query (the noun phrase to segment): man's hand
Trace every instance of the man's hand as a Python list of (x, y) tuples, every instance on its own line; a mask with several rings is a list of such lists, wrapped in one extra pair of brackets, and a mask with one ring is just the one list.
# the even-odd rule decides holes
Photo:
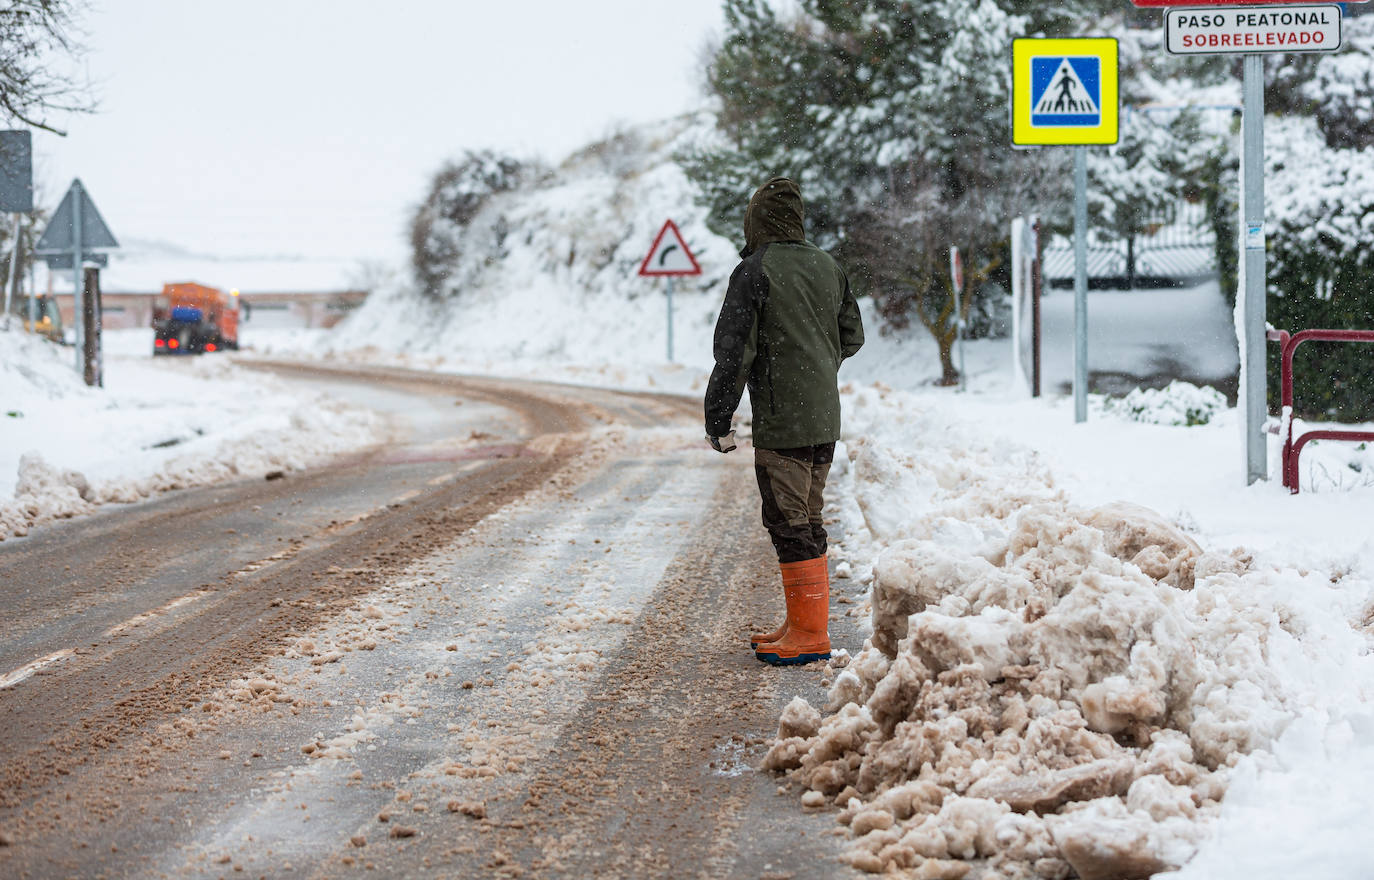
[(723, 437), (713, 437), (708, 435), (706, 438), (713, 449), (722, 453), (728, 453), (737, 447), (735, 433), (733, 430)]

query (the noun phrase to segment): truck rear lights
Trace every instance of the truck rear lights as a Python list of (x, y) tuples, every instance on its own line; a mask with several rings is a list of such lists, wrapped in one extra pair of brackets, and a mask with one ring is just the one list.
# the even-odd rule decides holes
[(214, 352), (217, 350), (217, 346), (213, 343), (207, 343), (205, 346), (205, 352)]
[(154, 346), (155, 344), (155, 348), (163, 348), (167, 346), (167, 341), (159, 338), (160, 339), (155, 339)]
[(175, 339), (172, 339), (167, 342), (168, 348), (175, 349), (179, 348), (179, 341)]

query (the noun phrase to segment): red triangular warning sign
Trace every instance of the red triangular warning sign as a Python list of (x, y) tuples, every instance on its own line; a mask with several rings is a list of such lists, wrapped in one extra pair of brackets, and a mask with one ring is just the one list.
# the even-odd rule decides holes
[(639, 276), (691, 276), (701, 274), (701, 269), (675, 223), (669, 218), (659, 232), (648, 254), (639, 269)]

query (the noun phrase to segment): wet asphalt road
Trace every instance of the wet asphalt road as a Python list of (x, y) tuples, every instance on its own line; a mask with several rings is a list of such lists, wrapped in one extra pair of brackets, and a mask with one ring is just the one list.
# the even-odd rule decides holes
[[(0, 806), (0, 876), (254, 876), (763, 877), (845, 877), (832, 814), (805, 812), (773, 776), (753, 771), (782, 707), (795, 693), (821, 700), (823, 669), (773, 670), (756, 664), (743, 641), (752, 624), (772, 624), (778, 603), (775, 567), (758, 519), (748, 457), (702, 453), (695, 400), (363, 369), (329, 374), (281, 367), (283, 374), (393, 414), (396, 442), (312, 472), (182, 493), (50, 528), (0, 547), (7, 625), (0, 649)], [(856, 650), (853, 621), (837, 613), (831, 636)]]

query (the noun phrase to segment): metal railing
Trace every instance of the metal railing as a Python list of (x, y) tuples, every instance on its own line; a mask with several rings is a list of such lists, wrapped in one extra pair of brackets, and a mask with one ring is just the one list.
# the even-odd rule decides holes
[(1333, 440), (1354, 442), (1374, 441), (1374, 431), (1342, 430), (1322, 430), (1304, 431), (1295, 442), (1293, 436), (1293, 383), (1292, 364), (1295, 349), (1304, 341), (1374, 342), (1374, 331), (1356, 330), (1332, 330), (1310, 329), (1291, 334), (1287, 331), (1270, 329), (1267, 334), (1268, 340), (1279, 342), (1281, 347), (1281, 415), (1279, 424), (1270, 428), (1271, 433), (1276, 433), (1284, 438), (1281, 463), (1283, 485), (1293, 494), (1299, 493), (1299, 462), (1302, 449), (1309, 442), (1316, 440)]

